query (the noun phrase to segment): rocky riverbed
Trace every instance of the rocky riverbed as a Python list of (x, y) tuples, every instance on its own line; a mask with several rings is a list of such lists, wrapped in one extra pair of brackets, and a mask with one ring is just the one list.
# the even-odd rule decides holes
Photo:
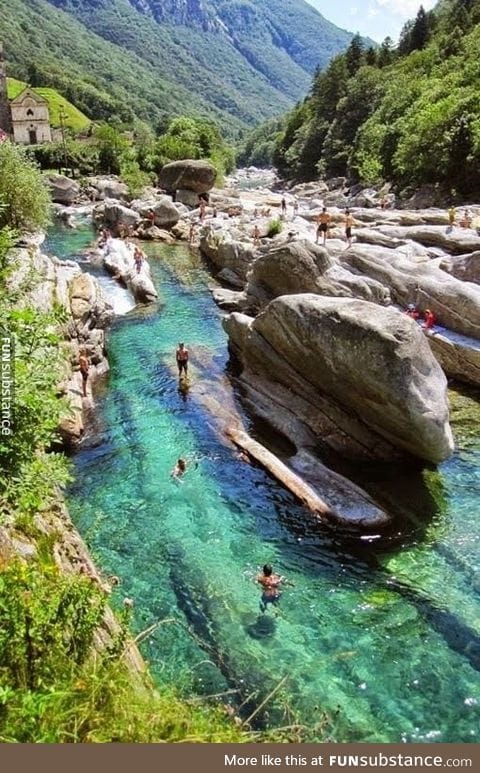
[[(344, 179), (305, 184), (283, 191), (273, 173), (240, 170), (220, 189), (213, 187), (214, 174), (205, 162), (184, 162), (166, 166), (160, 181), (164, 189), (149, 189), (141, 199), (131, 201), (119, 180), (94, 178), (90, 182), (91, 212), (96, 225), (109, 229), (100, 248), (90, 256), (133, 293), (136, 301), (147, 303), (157, 298), (146, 260), (136, 269), (134, 259), (134, 239), (149, 239), (165, 242), (186, 241), (203, 255), (219, 284), (212, 289), (217, 304), (232, 314), (224, 319), (233, 357), (239, 365), (238, 383), (248, 409), (293, 443), (298, 454), (314, 454), (323, 447), (346, 459), (367, 461), (412, 458), (435, 463), (447, 458), (454, 448), (448, 418), (447, 378), (480, 385), (480, 294), (478, 264), (480, 237), (476, 228), (450, 224), (447, 212), (436, 208), (396, 209), (393, 194), (368, 190), (346, 190)], [(435, 314), (435, 325), (427, 330), (404, 313), (408, 305)], [(332, 219), (325, 245), (316, 244), (317, 218), (325, 205)], [(345, 206), (353, 215), (353, 241), (349, 247), (345, 238)], [(476, 226), (480, 206), (468, 205), (468, 222)]]

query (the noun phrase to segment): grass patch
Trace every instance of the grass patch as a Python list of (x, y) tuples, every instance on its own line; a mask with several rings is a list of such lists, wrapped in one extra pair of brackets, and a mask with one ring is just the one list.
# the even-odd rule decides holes
[[(88, 128), (91, 122), (84, 114), (64, 97), (56, 90), (52, 88), (40, 87), (34, 87), (33, 91), (46, 99), (49, 104), (50, 120), (52, 128), (58, 128), (61, 126), (60, 117), (60, 113), (63, 109), (65, 116), (65, 126), (74, 132), (78, 133)], [(7, 78), (8, 95), (9, 99), (13, 99), (21, 93), (27, 86), (25, 82), (11, 78)]]

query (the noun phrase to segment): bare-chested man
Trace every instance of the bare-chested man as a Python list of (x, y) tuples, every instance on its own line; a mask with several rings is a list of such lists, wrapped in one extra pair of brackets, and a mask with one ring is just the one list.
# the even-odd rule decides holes
[(83, 397), (87, 397), (87, 382), (89, 373), (90, 363), (85, 351), (84, 349), (80, 351), (79, 362), (80, 371), (82, 378), (82, 391)]

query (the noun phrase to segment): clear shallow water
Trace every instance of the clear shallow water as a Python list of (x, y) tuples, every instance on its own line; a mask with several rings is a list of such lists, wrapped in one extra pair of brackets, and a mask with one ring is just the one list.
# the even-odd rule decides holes
[[(323, 710), (331, 715), (329, 734), (339, 741), (477, 741), (480, 724), (480, 612), (478, 496), (480, 449), (477, 433), (479, 411), (471, 396), (456, 396), (454, 417), (459, 443), (458, 453), (437, 472), (400, 471), (387, 483), (384, 474), (364, 476), (364, 482), (385, 498), (401, 499), (405, 526), (374, 545), (346, 542), (311, 525), (294, 500), (259, 469), (242, 463), (217, 433), (209, 405), (212, 399), (228, 405), (232, 395), (223, 371), (227, 361), (226, 341), (218, 312), (206, 288), (208, 277), (184, 248), (161, 248), (151, 263), (161, 300), (155, 310), (138, 310), (117, 321), (109, 336), (110, 379), (107, 390), (97, 398), (100, 432), (75, 456), (76, 480), (68, 498), (71, 514), (103, 570), (123, 578), (117, 601), (128, 595), (135, 599), (134, 625), (138, 631), (163, 620), (142, 649), (158, 680), (172, 681), (186, 694), (212, 694), (237, 689), (230, 699), (247, 700), (246, 715), (287, 675), (287, 681), (260, 718), (262, 723), (280, 727), (295, 720), (313, 726)], [(259, 592), (252, 579), (260, 565), (269, 560), (294, 583), (283, 594), (276, 617), (258, 612)], [(174, 352), (178, 339), (186, 339), (195, 357), (190, 394), (179, 394), (174, 365)], [(53, 234), (56, 254), (68, 256), (78, 248), (78, 232), (73, 249), (69, 232)], [(192, 460), (182, 485), (168, 477), (179, 454)]]

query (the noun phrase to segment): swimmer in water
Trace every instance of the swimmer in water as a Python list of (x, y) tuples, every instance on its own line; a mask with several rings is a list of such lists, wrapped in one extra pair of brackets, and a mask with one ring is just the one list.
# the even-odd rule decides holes
[(187, 464), (185, 459), (179, 458), (174, 468), (171, 473), (172, 478), (178, 479), (182, 477), (186, 471)]
[(265, 612), (269, 603), (274, 605), (280, 600), (281, 596), (280, 585), (285, 581), (284, 577), (274, 573), (271, 564), (265, 564), (261, 573), (257, 575), (256, 582), (261, 585), (263, 590), (260, 605), (260, 611)]

